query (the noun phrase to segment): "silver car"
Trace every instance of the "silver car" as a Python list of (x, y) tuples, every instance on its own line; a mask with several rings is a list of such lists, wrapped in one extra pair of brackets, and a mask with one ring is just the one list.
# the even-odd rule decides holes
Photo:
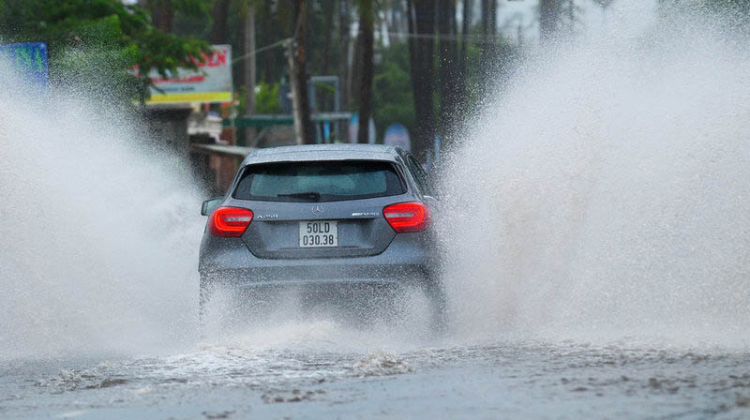
[(399, 148), (373, 145), (319, 145), (282, 147), (254, 150), (242, 163), (225, 197), (204, 202), (202, 212), (208, 219), (201, 245), (199, 265), (201, 315), (205, 312), (213, 291), (219, 286), (250, 293), (294, 287), (312, 293), (318, 291), (377, 290), (416, 286), (422, 289), (431, 303), (431, 314), (434, 327), (443, 325), (444, 296), (437, 272), (438, 262), (437, 247), (431, 222), (436, 206), (426, 173), (411, 154)]

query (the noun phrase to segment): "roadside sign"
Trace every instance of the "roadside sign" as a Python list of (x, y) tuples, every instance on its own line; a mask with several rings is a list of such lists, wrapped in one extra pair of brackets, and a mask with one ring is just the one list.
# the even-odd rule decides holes
[(6, 62), (32, 85), (40, 87), (46, 90), (49, 82), (48, 55), (48, 50), (46, 42), (39, 42), (35, 43), (23, 43), (0, 45), (0, 59)]
[(405, 126), (397, 123), (389, 126), (386, 130), (383, 140), (383, 144), (386, 145), (396, 147), (400, 147), (405, 150), (410, 151), (411, 147), (410, 137), (408, 131)]
[(154, 70), (150, 75), (154, 85), (151, 89), (151, 97), (146, 103), (151, 104), (204, 103), (221, 103), (233, 101), (232, 94), (233, 90), (231, 65), (232, 61), (231, 45), (213, 45), (213, 53), (209, 56), (205, 56), (205, 62), (198, 65), (197, 71), (180, 68), (175, 76), (164, 78)]

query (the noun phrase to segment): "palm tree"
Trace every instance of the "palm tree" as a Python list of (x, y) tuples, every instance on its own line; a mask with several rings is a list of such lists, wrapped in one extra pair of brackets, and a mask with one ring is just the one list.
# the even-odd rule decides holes
[(370, 119), (372, 100), (373, 66), (374, 45), (373, 22), (373, 0), (360, 0), (360, 21), (359, 28), (361, 44), (362, 58), (362, 63), (360, 87), (360, 103), (359, 114), (358, 143), (368, 143), (369, 128), (368, 124)]

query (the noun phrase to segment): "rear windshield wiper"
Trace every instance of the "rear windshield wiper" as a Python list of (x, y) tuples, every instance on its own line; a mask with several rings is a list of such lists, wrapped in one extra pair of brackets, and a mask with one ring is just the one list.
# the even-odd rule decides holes
[(320, 199), (321, 194), (317, 192), (299, 192), (301, 193), (279, 194), (278, 193), (277, 197), (286, 197), (299, 198), (308, 199), (314, 201), (319, 201)]

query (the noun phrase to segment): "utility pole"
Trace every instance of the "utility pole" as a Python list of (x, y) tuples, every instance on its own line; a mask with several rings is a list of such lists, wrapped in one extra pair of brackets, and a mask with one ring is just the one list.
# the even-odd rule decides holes
[(292, 105), (294, 129), (296, 141), (296, 144), (300, 145), (305, 143), (304, 138), (304, 131), (302, 121), (301, 102), (301, 98), (297, 75), (297, 63), (295, 51), (295, 43), (293, 39), (288, 39), (285, 46), (289, 69), (289, 81), (292, 98)]
[(306, 0), (295, 0), (295, 28), (293, 40), (287, 44), (287, 54), (289, 62), (290, 78), (290, 87), (292, 91), (295, 132), (298, 144), (315, 144), (315, 130), (311, 118), (311, 113), (307, 85), (305, 40), (307, 17), (307, 5)]
[[(245, 116), (251, 116), (255, 114), (256, 102), (255, 96), (256, 74), (255, 45), (255, 9), (252, 0), (246, 0), (245, 7), (244, 38), (244, 50), (245, 60), (244, 71), (245, 93)], [(255, 135), (255, 128), (249, 127), (245, 129), (245, 145), (250, 145)]]

